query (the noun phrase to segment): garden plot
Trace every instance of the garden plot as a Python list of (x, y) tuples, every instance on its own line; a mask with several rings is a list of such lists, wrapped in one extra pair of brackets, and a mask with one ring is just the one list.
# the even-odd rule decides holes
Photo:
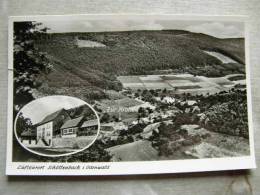
[(121, 76), (117, 77), (117, 78), (122, 84), (124, 88), (139, 89), (145, 89), (145, 87), (139, 77), (140, 76)]
[(164, 75), (130, 76), (121, 76), (117, 79), (122, 82), (124, 88), (129, 88), (135, 90), (142, 89), (140, 90), (149, 89), (147, 90), (154, 89), (166, 89), (175, 91), (176, 94), (186, 93), (190, 93), (194, 95), (198, 95), (202, 94), (202, 95), (218, 93), (218, 92), (229, 89), (233, 87), (237, 84), (246, 85), (245, 78), (243, 74), (235, 74), (227, 75), (223, 77), (210, 78), (203, 76), (196, 76), (189, 74), (178, 74), (174, 75), (170, 74), (168, 75)]
[(188, 89), (180, 89), (175, 92), (176, 94), (189, 93), (193, 95), (202, 95), (213, 94), (217, 93), (221, 91), (222, 90), (215, 87), (207, 87), (209, 88), (204, 88)]
[(188, 79), (184, 78), (181, 74), (181, 76), (173, 75), (161, 75), (163, 76), (159, 76), (164, 80), (181, 81), (186, 80)]
[(187, 86), (196, 85), (196, 84), (190, 81), (186, 80), (167, 80), (164, 82), (166, 82), (173, 87), (183, 86)]
[(230, 85), (234, 83), (232, 82), (226, 78), (225, 77), (221, 77), (219, 78), (208, 78), (210, 82), (212, 82), (222, 86), (225, 85)]
[(176, 87), (177, 90), (182, 89), (186, 90), (195, 89), (199, 89), (202, 87), (198, 85), (186, 85), (184, 86), (180, 86)]
[(136, 99), (126, 98), (121, 98), (123, 99), (113, 100), (103, 100), (99, 103), (105, 107), (119, 107), (117, 106), (124, 107), (131, 107), (143, 104), (143, 102), (135, 100)]
[(125, 88), (138, 89), (146, 89), (146, 87), (143, 83), (139, 82), (141, 83), (123, 83), (123, 87)]
[(117, 78), (120, 82), (125, 83), (140, 83), (141, 81), (139, 78), (139, 76), (118, 76)]
[(161, 81), (162, 83), (163, 79), (158, 75), (146, 75), (148, 76), (143, 76), (139, 77), (141, 81), (146, 82), (157, 82)]
[(144, 83), (145, 88), (148, 89), (173, 89), (172, 86), (169, 85), (169, 84), (162, 82), (151, 83), (147, 82), (148, 83)]
[(181, 81), (186, 82), (190, 81), (191, 82), (199, 82), (202, 80), (198, 77), (196, 77), (190, 74), (181, 74), (177, 75), (162, 75), (160, 76), (163, 80), (168, 81), (172, 81), (176, 82), (180, 81), (181, 83)]

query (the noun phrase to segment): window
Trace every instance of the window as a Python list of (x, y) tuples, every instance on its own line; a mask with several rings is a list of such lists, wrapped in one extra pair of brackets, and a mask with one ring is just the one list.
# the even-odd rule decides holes
[(73, 128), (67, 128), (69, 129), (64, 129), (63, 132), (63, 134), (71, 134), (75, 133), (75, 129)]

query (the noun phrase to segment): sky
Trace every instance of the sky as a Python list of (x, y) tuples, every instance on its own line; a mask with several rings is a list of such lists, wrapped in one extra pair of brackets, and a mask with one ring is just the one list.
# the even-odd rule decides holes
[(85, 19), (79, 18), (73, 19), (63, 18), (48, 20), (40, 20), (36, 22), (42, 22), (42, 25), (51, 29), (47, 32), (55, 33), (66, 32), (95, 32), (112, 31), (147, 30), (156, 30), (171, 29), (186, 30), (194, 32), (202, 33), (206, 34), (220, 38), (231, 38), (244, 37), (244, 27), (242, 22), (205, 21), (187, 20), (180, 21), (176, 20), (162, 19), (144, 18), (136, 19), (124, 19), (119, 18), (107, 19)]
[(47, 96), (49, 97), (45, 97), (37, 99), (29, 103), (22, 108), (21, 111), (22, 112), (24, 117), (32, 119), (31, 120), (33, 125), (41, 121), (48, 115), (54, 112), (63, 108), (68, 109), (82, 105), (86, 104), (85, 102), (77, 98), (66, 96)]

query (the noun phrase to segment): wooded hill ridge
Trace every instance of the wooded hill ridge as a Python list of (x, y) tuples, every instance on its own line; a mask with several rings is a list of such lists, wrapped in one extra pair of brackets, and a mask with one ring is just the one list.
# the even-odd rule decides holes
[[(90, 87), (95, 90), (106, 89), (111, 89), (120, 90), (122, 87), (116, 79), (116, 76), (125, 75), (155, 74), (155, 70), (171, 70), (175, 73), (191, 72), (192, 74), (216, 77), (217, 76), (222, 76), (233, 73), (245, 73), (245, 65), (244, 38), (221, 39), (204, 34), (180, 30), (160, 30), (158, 31), (134, 31), (112, 32), (97, 32), (75, 33), (49, 33), (44, 37), (36, 39), (35, 45), (41, 52), (45, 52), (53, 66), (53, 70), (47, 77), (47, 82), (49, 87), (76, 87), (81, 86)], [(235, 60), (237, 63), (224, 64), (218, 59), (204, 52), (204, 50), (219, 52)], [(77, 47), (77, 40), (84, 40), (103, 44), (106, 47)]]

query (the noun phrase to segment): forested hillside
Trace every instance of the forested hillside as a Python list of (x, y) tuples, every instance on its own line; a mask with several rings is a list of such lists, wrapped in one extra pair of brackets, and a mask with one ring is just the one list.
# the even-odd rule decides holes
[[(139, 31), (117, 32), (81, 33), (71, 33), (49, 34), (36, 40), (36, 46), (41, 52), (46, 52), (47, 56), (53, 65), (53, 71), (45, 78), (48, 82), (48, 90), (59, 88), (75, 88), (80, 87), (86, 89), (90, 89), (94, 94), (86, 94), (87, 98), (96, 98), (104, 95), (101, 90), (108, 89), (121, 90), (121, 84), (116, 80), (116, 76), (120, 75), (139, 74), (153, 74), (153, 71), (160, 70), (170, 70), (176, 73), (192, 71), (199, 75), (214, 76), (224, 75), (232, 73), (244, 73), (245, 70), (244, 65), (244, 39), (220, 39), (203, 34), (193, 33), (187, 31), (173, 30), (164, 30), (162, 31)], [(218, 59), (213, 56), (207, 54), (202, 50), (216, 51), (228, 56), (238, 62), (233, 64), (224, 64)], [(106, 46), (103, 47), (78, 47), (77, 40), (83, 40), (96, 42)]]

